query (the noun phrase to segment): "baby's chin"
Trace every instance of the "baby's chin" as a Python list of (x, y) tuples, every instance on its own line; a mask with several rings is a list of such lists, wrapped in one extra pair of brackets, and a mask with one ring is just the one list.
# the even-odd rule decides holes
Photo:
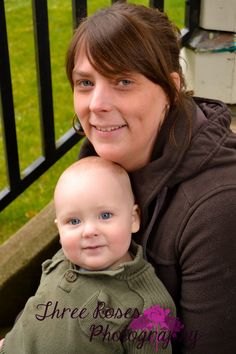
[(93, 271), (99, 271), (110, 270), (114, 270), (119, 267), (119, 265), (123, 262), (115, 262), (115, 263), (110, 261), (104, 262), (99, 262), (95, 261), (97, 262), (92, 262), (80, 264), (77, 264), (78, 267), (84, 269), (84, 270)]
[(93, 264), (94, 265), (88, 264), (81, 265), (83, 264), (77, 266), (82, 269), (84, 269), (90, 271), (101, 271), (105, 270), (110, 269), (110, 267), (113, 265), (109, 264), (95, 264), (97, 265)]

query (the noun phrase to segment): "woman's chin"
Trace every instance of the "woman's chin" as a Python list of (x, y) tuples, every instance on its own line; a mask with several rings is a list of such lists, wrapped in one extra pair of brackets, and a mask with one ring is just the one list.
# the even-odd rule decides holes
[(120, 149), (115, 149), (114, 146), (107, 146), (105, 147), (95, 146), (95, 150), (98, 155), (99, 156), (104, 159), (115, 162), (121, 164), (123, 160), (122, 156), (119, 150)]

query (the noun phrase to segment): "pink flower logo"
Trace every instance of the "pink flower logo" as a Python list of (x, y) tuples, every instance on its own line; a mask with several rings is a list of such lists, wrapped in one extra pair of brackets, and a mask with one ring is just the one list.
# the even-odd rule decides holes
[(155, 346), (157, 352), (158, 350), (158, 343), (160, 340), (157, 334), (161, 331), (170, 332), (172, 337), (176, 337), (177, 333), (182, 330), (184, 326), (178, 318), (171, 316), (171, 310), (162, 308), (158, 305), (155, 305), (143, 311), (145, 312), (137, 318), (133, 319), (129, 327), (133, 330), (142, 330), (155, 331), (156, 335), (149, 338), (150, 342), (153, 342), (155, 338)]

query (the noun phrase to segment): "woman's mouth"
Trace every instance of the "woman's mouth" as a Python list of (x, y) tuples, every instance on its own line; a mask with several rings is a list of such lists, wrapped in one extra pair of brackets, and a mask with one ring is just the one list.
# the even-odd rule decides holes
[(102, 132), (110, 132), (118, 130), (121, 128), (125, 127), (127, 125), (118, 125), (118, 126), (102, 127), (98, 126), (94, 126), (95, 129)]

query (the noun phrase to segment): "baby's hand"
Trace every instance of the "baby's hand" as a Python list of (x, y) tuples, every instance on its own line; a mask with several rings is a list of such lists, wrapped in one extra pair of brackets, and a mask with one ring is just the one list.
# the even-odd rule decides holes
[(0, 340), (0, 350), (2, 346), (4, 341), (4, 338)]

